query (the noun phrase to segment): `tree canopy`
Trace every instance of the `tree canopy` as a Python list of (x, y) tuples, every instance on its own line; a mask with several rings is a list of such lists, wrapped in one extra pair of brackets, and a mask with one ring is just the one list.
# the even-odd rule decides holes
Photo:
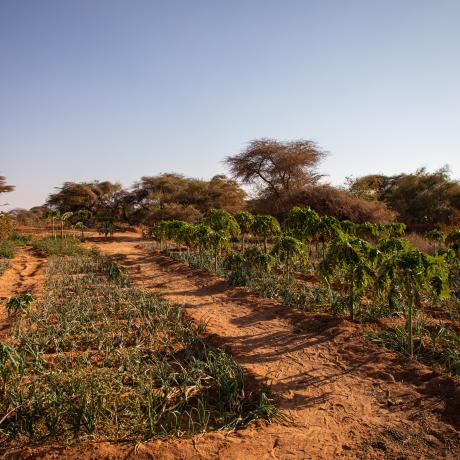
[(392, 176), (376, 175), (369, 175), (347, 180), (349, 191), (356, 196), (371, 201), (384, 203), (397, 214), (398, 219), (406, 223), (411, 230), (426, 231), (441, 226), (454, 226), (460, 222), (460, 181), (451, 179), (448, 167), (444, 167), (430, 174), (425, 168), (418, 169), (415, 173)]

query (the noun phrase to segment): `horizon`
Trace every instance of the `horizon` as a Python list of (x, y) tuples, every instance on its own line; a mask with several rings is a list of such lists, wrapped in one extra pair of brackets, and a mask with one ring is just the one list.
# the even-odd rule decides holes
[(460, 178), (460, 141), (457, 133), (460, 120), (460, 62), (459, 2), (418, 1), (374, 3), (364, 1), (288, 2), (264, 1), (224, 3), (175, 1), (166, 3), (113, 1), (63, 3), (55, 0), (37, 3), (6, 0), (0, 4), (0, 57), (3, 67), (0, 77), (0, 172), (16, 189), (1, 200), (10, 203), (3, 210), (41, 205), (52, 191), (67, 181), (109, 180), (129, 187), (142, 176), (173, 172), (207, 180), (217, 174), (228, 174), (221, 160), (238, 152), (253, 138), (312, 139), (331, 154), (320, 164), (320, 170), (333, 185), (343, 184), (347, 176), (410, 173), (425, 165), (431, 172), (449, 164), (453, 178)]

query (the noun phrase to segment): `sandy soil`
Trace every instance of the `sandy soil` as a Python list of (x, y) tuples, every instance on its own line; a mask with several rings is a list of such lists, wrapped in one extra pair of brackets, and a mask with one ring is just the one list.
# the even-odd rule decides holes
[(274, 459), (393, 458), (460, 458), (460, 389), (454, 380), (420, 364), (400, 358), (365, 341), (359, 326), (327, 315), (305, 314), (284, 307), (277, 302), (258, 297), (241, 288), (230, 288), (220, 278), (198, 271), (194, 271), (159, 254), (150, 254), (141, 247), (136, 235), (125, 235), (112, 241), (94, 240), (102, 251), (115, 256), (130, 270), (131, 279), (140, 287), (159, 292), (172, 302), (183, 304), (190, 318), (206, 322), (210, 339), (232, 354), (243, 367), (250, 378), (263, 382), (269, 380), (278, 405), (292, 417), (292, 424), (269, 424), (257, 423), (235, 433), (212, 433), (186, 440), (158, 440), (135, 446), (110, 443), (83, 442), (68, 448), (29, 448), (10, 453), (9, 458), (57, 458), (82, 459), (97, 458), (202, 459)]
[(12, 318), (8, 317), (6, 309), (6, 301), (9, 296), (23, 292), (31, 292), (39, 297), (44, 276), (43, 271), (45, 259), (36, 255), (32, 248), (27, 247), (19, 249), (14, 259), (11, 260), (10, 266), (0, 277), (0, 340), (8, 335)]

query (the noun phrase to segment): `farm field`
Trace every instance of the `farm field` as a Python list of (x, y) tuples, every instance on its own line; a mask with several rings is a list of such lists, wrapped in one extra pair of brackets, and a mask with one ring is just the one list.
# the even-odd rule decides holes
[[(362, 325), (323, 312), (305, 312), (285, 306), (279, 301), (254, 294), (246, 288), (229, 286), (224, 279), (201, 270), (194, 270), (158, 251), (147, 248), (140, 234), (126, 232), (109, 239), (90, 234), (85, 245), (88, 249), (94, 247), (128, 270), (131, 287), (159, 295), (172, 305), (184, 306), (186, 317), (198, 323), (206, 323), (206, 341), (229, 355), (240, 365), (252, 387), (260, 389), (267, 382), (275, 405), (282, 415), (268, 423), (263, 417), (235, 430), (203, 433), (191, 438), (175, 439), (160, 438), (135, 444), (92, 439), (88, 435), (66, 447), (55, 445), (16, 447), (6, 449), (6, 458), (36, 458), (64, 456), (68, 458), (125, 458), (130, 455), (140, 458), (447, 458), (456, 458), (459, 447), (460, 400), (458, 382), (445, 373), (384, 349), (366, 339)], [(50, 259), (29, 246), (23, 246), (1, 278), (2, 314), (2, 337), (13, 331), (11, 321), (4, 308), (7, 297), (26, 290), (32, 292), (40, 299), (44, 296), (45, 271)]]

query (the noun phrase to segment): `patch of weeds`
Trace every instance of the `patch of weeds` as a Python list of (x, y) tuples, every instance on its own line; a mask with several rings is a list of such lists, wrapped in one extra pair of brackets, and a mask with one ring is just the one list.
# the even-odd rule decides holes
[(83, 248), (79, 239), (71, 237), (57, 238), (50, 237), (46, 239), (40, 240), (33, 240), (30, 242), (31, 246), (40, 251), (48, 255), (68, 256), (86, 254), (90, 253), (92, 251)]
[(6, 348), (1, 368), (6, 370), (3, 392), (0, 396), (1, 431), (0, 444), (9, 446), (59, 441), (69, 442), (87, 435), (95, 439), (141, 440), (167, 436), (189, 436), (211, 430), (236, 429), (258, 418), (268, 422), (282, 417), (266, 389), (248, 390), (242, 369), (230, 356), (206, 343), (204, 336), (204, 325), (187, 321), (180, 306), (172, 305), (151, 293), (130, 287), (121, 281), (126, 273), (106, 258), (85, 255), (73, 257), (52, 257), (47, 265), (43, 298), (34, 309), (29, 309), (18, 318), (14, 335), (15, 348)]
[[(418, 314), (414, 321), (414, 358), (426, 363), (439, 366), (453, 375), (460, 377), (460, 334), (454, 330), (443, 326), (435, 326), (427, 327), (425, 316)], [(407, 356), (409, 337), (408, 332), (404, 326), (398, 325), (393, 328), (377, 332), (370, 333), (369, 338), (373, 341), (387, 348)]]
[(33, 295), (29, 292), (24, 292), (14, 296), (8, 297), (6, 305), (8, 314), (19, 313), (24, 312), (29, 310), (31, 304), (35, 299)]

